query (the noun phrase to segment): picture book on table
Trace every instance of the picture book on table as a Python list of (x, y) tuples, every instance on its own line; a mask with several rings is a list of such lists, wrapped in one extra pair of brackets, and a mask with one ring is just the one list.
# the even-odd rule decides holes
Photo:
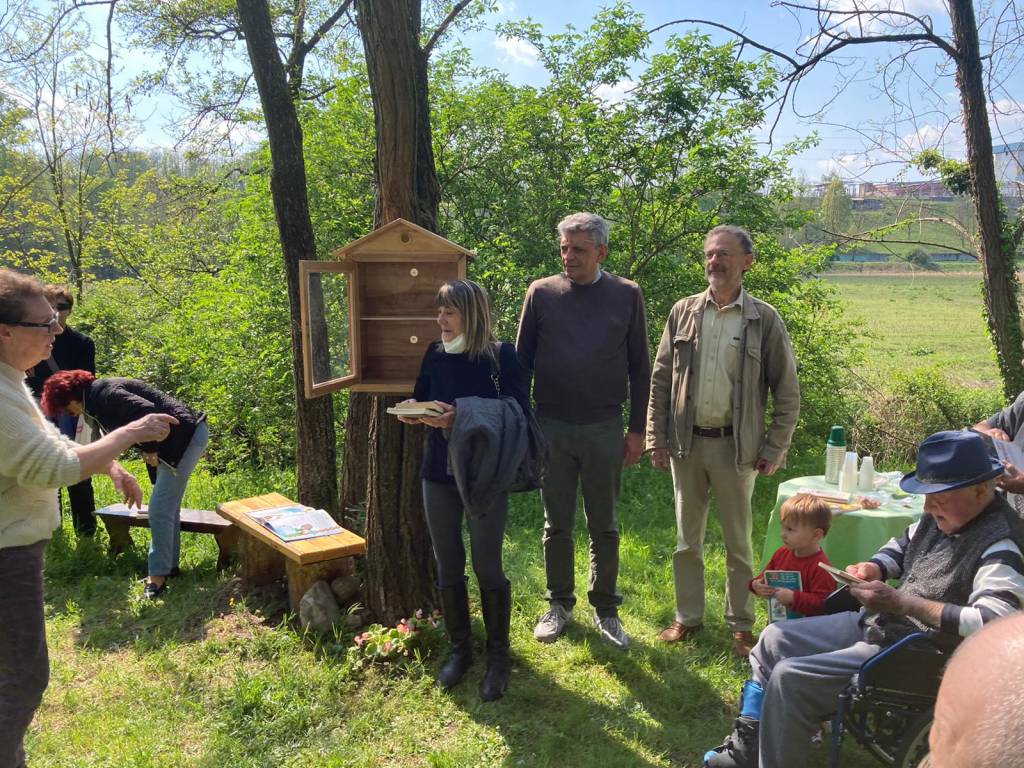
[[(782, 570), (766, 570), (763, 575), (765, 583), (771, 587), (789, 589), (795, 591), (802, 591), (802, 580), (800, 571)], [(801, 618), (802, 614), (792, 610), (773, 598), (768, 598), (768, 607), (769, 621), (773, 622), (793, 618)]]
[(284, 541), (291, 542), (331, 535), (339, 533), (343, 530), (325, 510), (295, 504), (291, 505), (247, 512), (248, 516), (267, 528)]

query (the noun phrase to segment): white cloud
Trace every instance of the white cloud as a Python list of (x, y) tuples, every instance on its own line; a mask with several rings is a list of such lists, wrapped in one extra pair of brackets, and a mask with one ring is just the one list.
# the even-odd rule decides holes
[(629, 97), (631, 91), (636, 88), (637, 83), (629, 79), (623, 79), (611, 85), (605, 84), (599, 85), (594, 91), (594, 96), (609, 105), (613, 105), (623, 101)]
[(863, 173), (867, 166), (867, 157), (863, 154), (846, 154), (824, 160), (819, 160), (816, 164), (821, 171), (822, 176), (831, 175), (837, 175), (843, 178), (858, 177)]
[(496, 3), (496, 12), (501, 15), (508, 17), (514, 16), (518, 11), (518, 3), (514, 0), (502, 0)]
[(840, 13), (858, 11), (862, 13), (847, 16), (839, 15), (830, 20), (851, 35), (866, 34), (877, 34), (887, 29), (891, 30), (895, 27), (902, 27), (910, 23), (905, 17), (893, 16), (889, 12), (906, 13), (919, 16), (924, 16), (935, 12), (947, 14), (943, 0), (831, 0), (821, 4), (828, 10)]
[(537, 66), (539, 53), (535, 47), (530, 43), (520, 38), (516, 38), (504, 36), (496, 38), (494, 43), (495, 47), (505, 55), (506, 60), (511, 60), (519, 64), (526, 66)]

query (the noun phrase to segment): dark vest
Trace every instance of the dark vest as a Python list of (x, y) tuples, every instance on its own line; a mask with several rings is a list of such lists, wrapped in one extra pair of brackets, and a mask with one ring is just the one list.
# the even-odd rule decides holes
[[(924, 514), (904, 555), (902, 591), (929, 600), (963, 606), (967, 605), (982, 554), (996, 542), (1009, 537), (1024, 550), (1024, 538), (1020, 519), (1002, 496), (997, 495), (981, 514), (954, 534), (948, 535), (941, 532), (930, 515)], [(864, 620), (866, 642), (885, 646), (891, 645), (912, 632), (934, 629), (914, 618), (890, 614), (870, 614)]]

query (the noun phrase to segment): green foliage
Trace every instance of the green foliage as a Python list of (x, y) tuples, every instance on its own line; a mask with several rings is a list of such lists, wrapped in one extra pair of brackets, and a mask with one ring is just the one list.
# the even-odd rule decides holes
[(852, 201), (842, 180), (836, 176), (832, 176), (822, 196), (818, 216), (819, 221), (824, 231), (832, 238), (846, 233), (851, 221)]
[(906, 466), (913, 462), (917, 445), (925, 436), (941, 430), (957, 430), (988, 418), (1005, 405), (1000, 393), (992, 390), (981, 390), (952, 383), (939, 369), (933, 368), (896, 374), (881, 388), (864, 386), (859, 394), (861, 401), (852, 411), (852, 438), (859, 451), (874, 455), (876, 462)]
[(956, 195), (968, 195), (972, 194), (970, 166), (966, 161), (957, 159), (947, 159), (936, 149), (927, 149), (915, 156), (912, 161), (922, 172), (931, 172), (937, 174), (948, 189)]
[(387, 627), (380, 624), (374, 624), (353, 638), (353, 645), (349, 650), (348, 655), (354, 666), (361, 666), (369, 663), (402, 661), (421, 657), (421, 653), (429, 650), (430, 646), (437, 646), (444, 635), (441, 616), (439, 611), (428, 617), (421, 609), (411, 619), (400, 619), (394, 627)]

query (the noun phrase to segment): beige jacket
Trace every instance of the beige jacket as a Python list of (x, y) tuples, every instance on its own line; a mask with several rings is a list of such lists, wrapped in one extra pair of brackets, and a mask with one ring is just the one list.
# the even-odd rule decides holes
[[(795, 358), (784, 322), (772, 306), (743, 292), (742, 349), (739, 365), (739, 379), (733, 391), (733, 428), (736, 439), (736, 466), (742, 469), (751, 469), (760, 458), (782, 466), (799, 418), (800, 398)], [(695, 410), (691, 388), (696, 380), (703, 313), (708, 295), (706, 291), (681, 300), (671, 309), (658, 350), (652, 373), (646, 439), (647, 449), (668, 448), (673, 456), (683, 459), (690, 451)], [(773, 398), (772, 419), (766, 430), (765, 417), (769, 390)]]

